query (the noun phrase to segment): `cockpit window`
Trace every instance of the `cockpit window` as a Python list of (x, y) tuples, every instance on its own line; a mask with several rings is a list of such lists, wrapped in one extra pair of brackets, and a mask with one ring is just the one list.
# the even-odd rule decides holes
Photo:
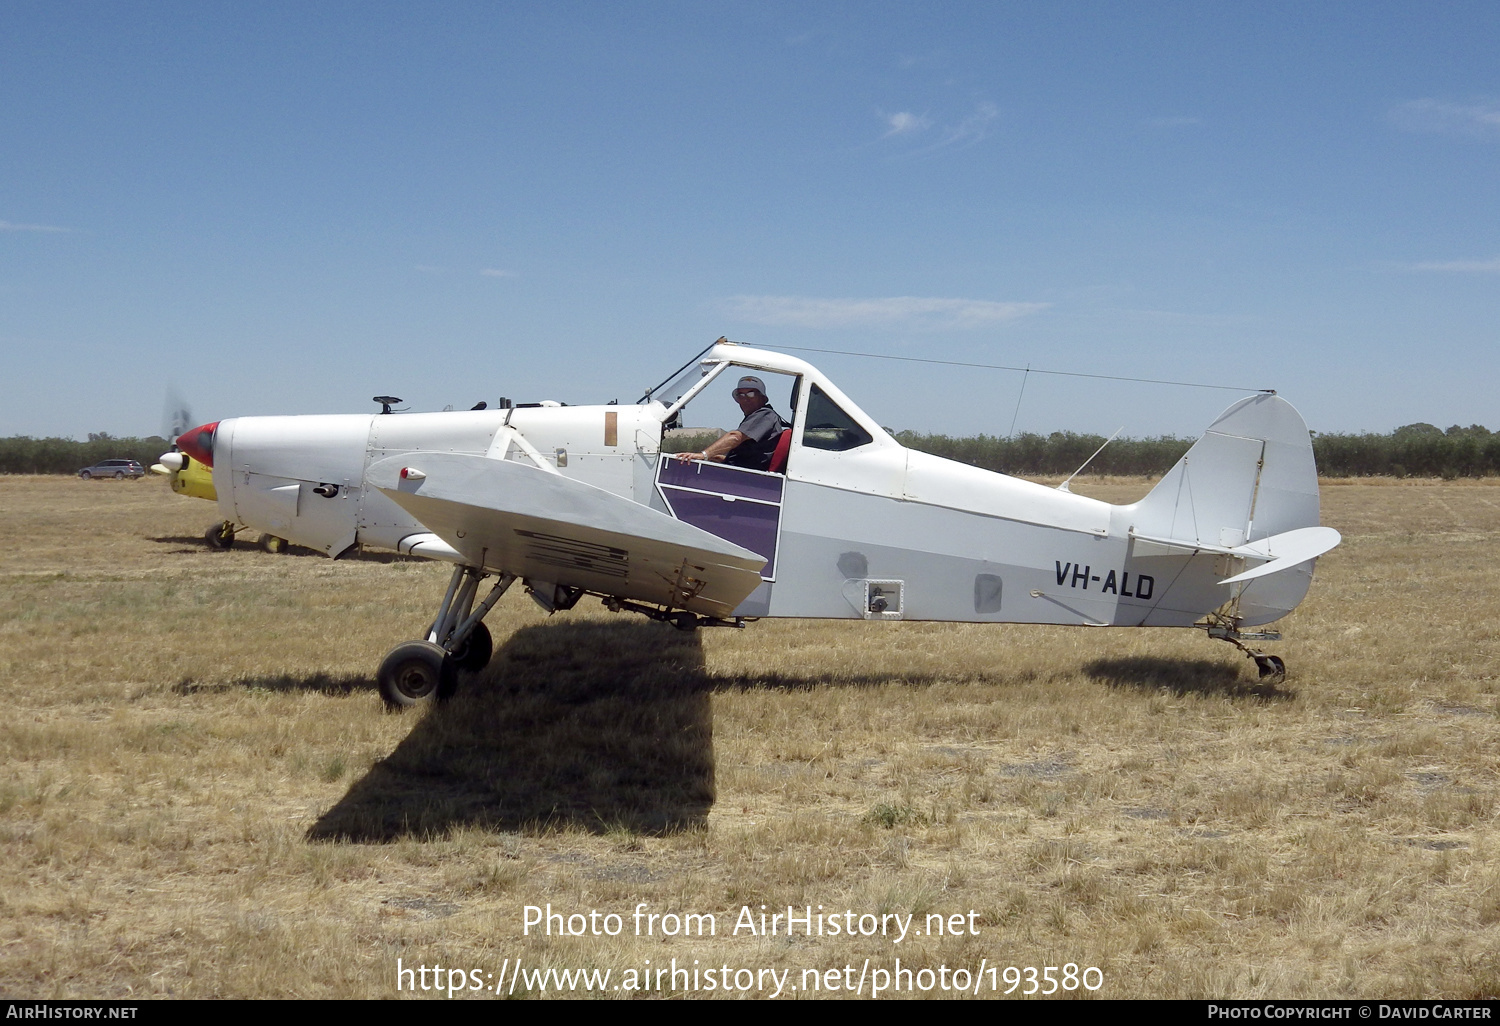
[(846, 451), (873, 442), (873, 436), (859, 425), (814, 383), (810, 389), (806, 423), (801, 444), (806, 447), (834, 451)]

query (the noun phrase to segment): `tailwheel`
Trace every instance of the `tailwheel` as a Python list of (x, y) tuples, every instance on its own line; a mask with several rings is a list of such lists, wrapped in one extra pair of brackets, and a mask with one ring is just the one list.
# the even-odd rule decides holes
[(226, 520), (212, 525), (205, 531), (204, 538), (210, 547), (217, 550), (226, 550), (232, 547), (236, 531), (235, 525), (230, 521)]
[(1220, 623), (1202, 624), (1210, 638), (1225, 641), (1235, 646), (1256, 664), (1259, 677), (1263, 680), (1278, 681), (1286, 677), (1286, 666), (1281, 657), (1252, 649), (1244, 644), (1245, 640), (1262, 641), (1281, 641), (1281, 634), (1272, 631), (1242, 632), (1230, 624)]
[(438, 644), (426, 641), (409, 641), (394, 648), (383, 660), (377, 672), (378, 687), (387, 708), (393, 711), (414, 706), (435, 698), (446, 698), (456, 689), (457, 668), (451, 656)]
[(1262, 679), (1272, 678), (1277, 679), (1284, 678), (1286, 674), (1286, 668), (1284, 662), (1279, 656), (1260, 653), (1250, 653), (1257, 667), (1259, 675)]

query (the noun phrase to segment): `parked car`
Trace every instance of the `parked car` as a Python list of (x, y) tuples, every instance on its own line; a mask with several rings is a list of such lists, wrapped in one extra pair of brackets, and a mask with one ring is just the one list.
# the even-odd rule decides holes
[(86, 480), (93, 478), (113, 478), (117, 480), (127, 478), (137, 479), (144, 476), (145, 470), (139, 461), (125, 459), (108, 459), (90, 467), (81, 469), (78, 473), (80, 478)]

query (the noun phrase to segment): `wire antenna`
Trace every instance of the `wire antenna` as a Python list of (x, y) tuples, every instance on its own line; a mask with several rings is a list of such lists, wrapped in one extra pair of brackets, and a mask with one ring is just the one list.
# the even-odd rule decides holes
[(1007, 441), (1013, 440), (1014, 431), (1026, 385), (1029, 378), (1030, 369), (1028, 365), (1024, 374), (1015, 409), (1007, 438)]
[(1069, 484), (1078, 474), (1082, 472), (1093, 459), (1124, 430), (1123, 424), (1076, 470), (1063, 482), (1058, 487), (1058, 491), (1071, 492)]
[(958, 367), (998, 370), (1104, 380), (1155, 384), (1269, 394), (1277, 394), (1274, 388), (1255, 388), (1203, 383), (1141, 378), (1113, 375), (1051, 370), (1015, 366), (953, 361), (817, 348), (764, 344), (763, 348), (819, 353), (896, 361), (922, 363)]

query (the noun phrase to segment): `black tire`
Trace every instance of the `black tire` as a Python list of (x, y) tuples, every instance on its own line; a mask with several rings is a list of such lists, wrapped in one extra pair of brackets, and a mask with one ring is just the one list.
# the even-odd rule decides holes
[(480, 621), (473, 629), (460, 647), (453, 652), (451, 657), (458, 669), (470, 672), (476, 672), (486, 667), (493, 654), (493, 643), (491, 634), (484, 623)]
[(217, 550), (227, 550), (231, 548), (234, 542), (235, 532), (232, 525), (226, 522), (212, 524), (205, 532), (204, 537), (210, 548)]
[(1264, 679), (1269, 678), (1283, 679), (1286, 674), (1285, 662), (1277, 655), (1264, 655), (1255, 657), (1260, 678)]
[(290, 547), (290, 542), (283, 538), (267, 534), (262, 534), (259, 540), (259, 545), (263, 551), (272, 554), (285, 554)]
[(83, 480), (89, 480), (92, 478), (92, 474), (88, 471), (84, 470), (86, 471), (81, 471), (79, 476)]
[(115, 480), (123, 480), (125, 476), (123, 471), (118, 471), (113, 475)]
[(457, 670), (453, 660), (441, 646), (427, 641), (409, 641), (394, 648), (383, 660), (377, 672), (378, 687), (387, 708), (393, 711), (410, 707), (452, 694), (456, 687)]

